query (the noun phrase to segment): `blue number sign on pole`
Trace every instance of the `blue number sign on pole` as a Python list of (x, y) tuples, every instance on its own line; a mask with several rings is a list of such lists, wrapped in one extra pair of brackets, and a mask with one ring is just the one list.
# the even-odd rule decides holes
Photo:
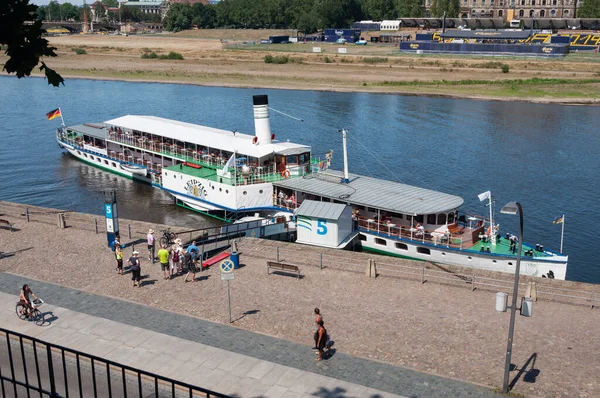
[(112, 248), (115, 237), (119, 235), (118, 216), (117, 212), (116, 191), (104, 191), (104, 209), (106, 222), (106, 226), (108, 246)]

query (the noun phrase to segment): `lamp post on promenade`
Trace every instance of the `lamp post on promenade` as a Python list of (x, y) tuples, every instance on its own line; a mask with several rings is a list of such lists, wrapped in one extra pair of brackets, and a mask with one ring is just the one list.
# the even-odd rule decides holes
[(501, 209), (501, 214), (519, 214), (520, 225), (517, 260), (514, 279), (514, 283), (512, 299), (510, 320), (507, 347), (503, 386), (503, 393), (509, 393), (509, 377), (511, 361), (513, 339), (518, 289), (520, 270), (520, 265), (523, 237), (523, 210), (521, 204), (518, 202), (510, 202)]

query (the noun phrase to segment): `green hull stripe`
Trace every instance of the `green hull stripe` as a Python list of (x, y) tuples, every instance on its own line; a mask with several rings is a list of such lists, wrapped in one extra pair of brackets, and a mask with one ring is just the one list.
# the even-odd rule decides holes
[(406, 259), (425, 262), (427, 260), (397, 254), (382, 250), (365, 247), (361, 249), (365, 252), (370, 252), (376, 254), (383, 254), (383, 255), (396, 257)]

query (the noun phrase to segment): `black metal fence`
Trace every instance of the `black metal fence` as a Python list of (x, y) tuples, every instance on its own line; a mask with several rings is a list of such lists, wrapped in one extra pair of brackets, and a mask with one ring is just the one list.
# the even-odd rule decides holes
[(28, 397), (34, 396), (55, 398), (84, 397), (139, 397), (173, 397), (229, 397), (219, 393), (125, 365), (79, 351), (56, 345), (19, 333), (0, 328), (0, 380), (2, 397)]

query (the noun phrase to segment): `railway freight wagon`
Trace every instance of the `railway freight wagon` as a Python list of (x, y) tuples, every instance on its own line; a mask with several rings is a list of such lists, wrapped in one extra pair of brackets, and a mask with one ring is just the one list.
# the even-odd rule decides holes
[(331, 42), (335, 43), (339, 39), (345, 39), (347, 42), (354, 43), (360, 39), (361, 30), (357, 29), (325, 29), (324, 32), (325, 42)]

